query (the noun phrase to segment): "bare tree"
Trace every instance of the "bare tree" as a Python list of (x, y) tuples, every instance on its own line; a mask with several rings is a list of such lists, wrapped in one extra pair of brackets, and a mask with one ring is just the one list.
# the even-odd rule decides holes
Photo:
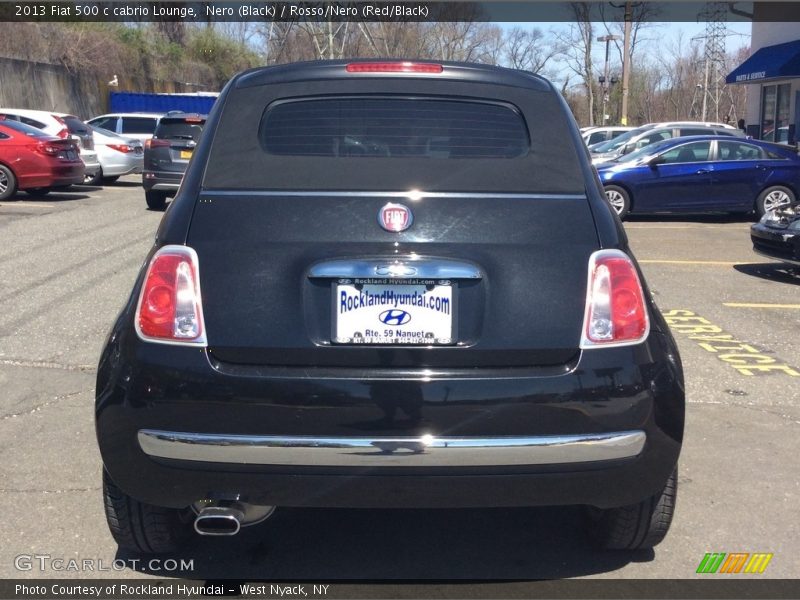
[(591, 19), (591, 4), (584, 2), (572, 2), (570, 6), (576, 20), (570, 24), (568, 32), (557, 34), (557, 39), (564, 49), (565, 61), (569, 69), (581, 79), (586, 89), (586, 103), (588, 115), (588, 125), (595, 125), (595, 108), (594, 71), (592, 59), (592, 47), (594, 36), (594, 28)]
[(535, 28), (526, 30), (519, 27), (515, 27), (506, 33), (504, 41), (505, 50), (504, 55), (505, 63), (512, 68), (523, 70), (538, 74), (544, 72), (549, 62), (564, 52), (563, 44), (550, 42), (541, 29)]

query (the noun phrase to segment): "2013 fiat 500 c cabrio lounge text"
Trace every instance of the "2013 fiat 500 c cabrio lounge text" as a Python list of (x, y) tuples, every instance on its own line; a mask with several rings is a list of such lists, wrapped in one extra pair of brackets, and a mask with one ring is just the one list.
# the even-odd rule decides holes
[(589, 533), (607, 548), (649, 548), (663, 539), (672, 518), (684, 417), (684, 385), (677, 348), (631, 254), (621, 224), (608, 205), (567, 106), (552, 85), (536, 75), (499, 68), (458, 63), (334, 61), (261, 68), (239, 74), (223, 89), (128, 301), (112, 329), (100, 361), (96, 389), (96, 428), (104, 465), (104, 495), (109, 527), (119, 546), (145, 553), (171, 551), (190, 533), (230, 535), (269, 516), (275, 507), (448, 507), (585, 505)]

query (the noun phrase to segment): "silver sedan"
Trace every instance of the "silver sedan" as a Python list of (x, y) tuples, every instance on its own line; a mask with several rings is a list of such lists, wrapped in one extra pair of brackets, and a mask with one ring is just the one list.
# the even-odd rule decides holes
[(141, 140), (121, 136), (108, 130), (90, 125), (93, 132), (95, 149), (101, 166), (101, 171), (96, 182), (101, 181), (105, 184), (112, 183), (123, 175), (142, 173), (143, 163), (143, 149)]

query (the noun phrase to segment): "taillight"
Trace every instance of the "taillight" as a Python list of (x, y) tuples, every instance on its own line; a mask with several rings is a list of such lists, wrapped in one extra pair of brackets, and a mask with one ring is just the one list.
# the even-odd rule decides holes
[(55, 135), (62, 139), (66, 139), (71, 135), (67, 127), (66, 122), (64, 119), (56, 115), (52, 115), (56, 122), (62, 126), (62, 129)]
[(395, 72), (406, 73), (440, 73), (444, 70), (441, 64), (409, 62), (405, 61), (399, 61), (395, 62), (376, 62), (350, 63), (346, 65), (346, 71), (353, 73), (391, 73)]
[(55, 145), (51, 143), (47, 142), (38, 142), (35, 147), (35, 151), (41, 154), (49, 156), (57, 156), (65, 149), (64, 146), (59, 145)]
[(631, 345), (642, 342), (649, 334), (649, 320), (642, 286), (637, 272), (630, 258), (624, 253), (618, 250), (601, 250), (592, 254), (589, 263), (589, 270), (586, 309), (581, 344), (581, 348)]
[(145, 141), (145, 148), (152, 148), (170, 146), (170, 142), (168, 140), (153, 138), (151, 138)]
[(206, 345), (206, 338), (203, 319), (199, 277), (198, 259), (194, 250), (186, 246), (170, 245), (159, 249), (151, 260), (146, 273), (140, 296), (136, 314), (136, 331), (142, 340), (174, 344)]
[(112, 149), (122, 153), (128, 153), (133, 151), (134, 149), (133, 147), (125, 144), (108, 144), (107, 146)]

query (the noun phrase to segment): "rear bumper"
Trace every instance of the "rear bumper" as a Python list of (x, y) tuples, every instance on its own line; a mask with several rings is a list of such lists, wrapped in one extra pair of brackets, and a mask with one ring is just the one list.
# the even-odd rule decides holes
[(184, 173), (180, 173), (145, 170), (142, 171), (142, 180), (145, 191), (169, 191), (176, 192), (179, 188)]
[(751, 238), (754, 252), (763, 256), (796, 265), (800, 265), (800, 232), (784, 229), (777, 229), (768, 227), (760, 223), (751, 226)]
[(677, 463), (683, 431), (684, 395), (680, 364), (672, 339), (654, 330), (642, 345), (585, 352), (564, 368), (517, 368), (425, 370), (231, 366), (216, 362), (206, 350), (140, 342), (129, 328), (122, 327), (113, 333), (98, 368), (96, 415), (97, 434), (105, 468), (118, 486), (139, 500), (161, 506), (183, 507), (200, 499), (237, 497), (249, 503), (285, 506), (398, 507), (460, 507), (588, 504), (604, 508), (635, 503), (659, 491)]

